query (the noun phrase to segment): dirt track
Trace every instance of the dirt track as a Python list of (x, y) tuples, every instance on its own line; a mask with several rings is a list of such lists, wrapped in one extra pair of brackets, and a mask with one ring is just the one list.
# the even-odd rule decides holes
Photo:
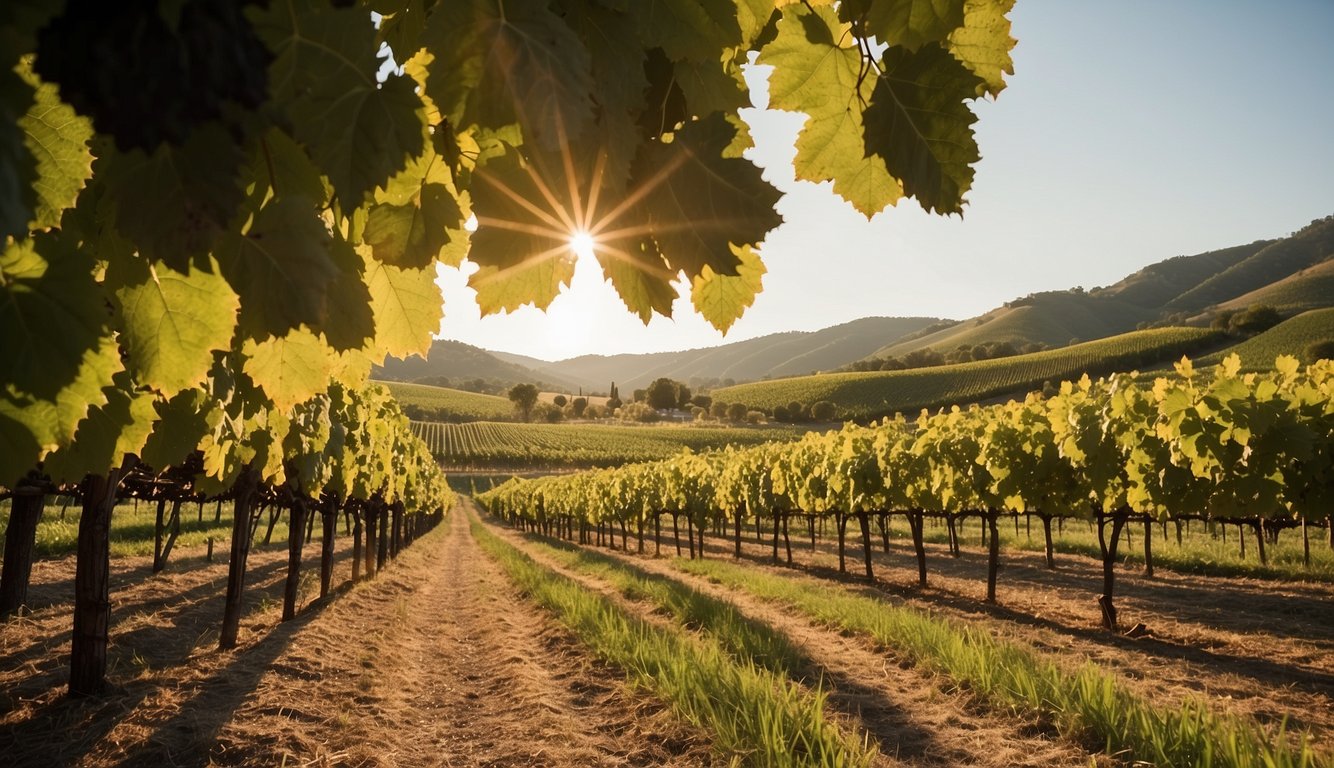
[(241, 648), (228, 654), (214, 650), (226, 566), (218, 564), (148, 576), (143, 562), (118, 561), (113, 582), (112, 694), (98, 701), (72, 701), (62, 694), (70, 608), (66, 594), (72, 563), (44, 563), (34, 575), (34, 593), (42, 607), (32, 616), (0, 625), (0, 683), (7, 703), (0, 717), (0, 752), (5, 766), (200, 765), (326, 765), (443, 766), (706, 765), (712, 761), (706, 737), (679, 723), (647, 696), (629, 690), (619, 673), (595, 662), (538, 609), (523, 601), (473, 542), (462, 514), (454, 513), (443, 527), (414, 544), (374, 581), (360, 584), (326, 603), (314, 602), (291, 623), (277, 624), (284, 551), (254, 553)]

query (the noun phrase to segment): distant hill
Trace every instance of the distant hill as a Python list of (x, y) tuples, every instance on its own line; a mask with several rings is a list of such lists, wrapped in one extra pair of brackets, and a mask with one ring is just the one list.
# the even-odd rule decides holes
[(927, 335), (907, 338), (882, 346), (868, 357), (900, 357), (914, 350), (928, 347), (944, 353), (963, 345), (972, 346), (992, 342), (1009, 342), (1018, 348), (1033, 342), (1054, 347), (1081, 341), (1104, 338), (1148, 326), (1182, 324), (1207, 325), (1220, 311), (1244, 309), (1255, 304), (1270, 304), (1286, 314), (1334, 305), (1334, 216), (1315, 221), (1292, 236), (1162, 261), (1148, 266), (1108, 287), (1044, 292), (1017, 299), (984, 314)]
[(538, 374), (578, 383), (586, 389), (605, 390), (614, 380), (624, 396), (634, 389), (643, 387), (660, 377), (668, 377), (682, 382), (731, 380), (737, 382), (798, 375), (837, 368), (867, 355), (889, 342), (939, 322), (939, 318), (914, 317), (910, 318), (874, 317), (864, 318), (817, 331), (779, 333), (709, 348), (671, 352), (606, 356), (588, 355), (547, 364), (522, 356), (497, 353), (501, 359), (516, 364), (531, 365)]
[(500, 359), (495, 353), (461, 342), (449, 340), (435, 340), (426, 359), (412, 357), (407, 360), (388, 358), (382, 367), (377, 366), (372, 372), (372, 377), (380, 380), (424, 383), (445, 386), (449, 385), (462, 386), (460, 382), (476, 379), (488, 380), (496, 388), (507, 388), (517, 383), (532, 383), (543, 389), (573, 391), (579, 385), (552, 374), (539, 373), (525, 366)]
[(1316, 343), (1334, 344), (1334, 307), (1306, 312), (1291, 318), (1258, 335), (1198, 361), (1199, 365), (1217, 364), (1227, 355), (1235, 353), (1240, 356), (1243, 366), (1248, 369), (1271, 369), (1278, 355), (1290, 355), (1305, 363), (1314, 362), (1309, 352)]

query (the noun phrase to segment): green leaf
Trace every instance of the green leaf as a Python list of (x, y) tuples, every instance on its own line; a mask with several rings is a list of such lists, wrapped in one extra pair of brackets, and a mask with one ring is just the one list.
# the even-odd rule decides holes
[(556, 196), (566, 192), (565, 179), (544, 179), (537, 168), (526, 164), (513, 150), (477, 169), (471, 186), (472, 206), (478, 225), (471, 237), (470, 260), (479, 265), (480, 270), (471, 276), (468, 284), (478, 292), (478, 302), (483, 314), (513, 310), (528, 302), (545, 309), (572, 277), (575, 257), (568, 243), (575, 227), (569, 199)]
[(453, 179), (445, 160), (428, 145), (427, 151), (391, 180), (370, 209), (363, 240), (372, 247), (375, 258), (398, 267), (418, 269), (432, 265), (464, 224), (464, 213), (456, 197)]
[(976, 97), (978, 78), (944, 49), (931, 43), (912, 53), (902, 48), (887, 49), (882, 64), (883, 74), (877, 79), (871, 102), (865, 112), (867, 152), (883, 158), (890, 173), (902, 180), (904, 191), (916, 198), (928, 212), (961, 213), (964, 197), (973, 180), (973, 164), (981, 158), (971, 127), (976, 119), (965, 101)]
[(0, 361), (0, 387), (12, 386), (39, 399), (50, 399), (78, 377), (86, 355), (97, 348), (106, 331), (108, 317), (105, 294), (92, 276), (94, 266), (91, 257), (58, 232), (38, 234), (9, 244), (0, 255)]
[(218, 271), (217, 263), (209, 260), (211, 272), (192, 265), (183, 273), (139, 259), (122, 259), (112, 263), (108, 271), (108, 283), (114, 285), (114, 295), (120, 311), (120, 338), (135, 380), (169, 398), (181, 391), (203, 383), (212, 364), (213, 352), (227, 349), (234, 334), (239, 298)]
[(193, 130), (184, 147), (163, 144), (150, 156), (137, 149), (128, 153), (112, 152), (95, 162), (95, 178), (106, 185), (105, 202), (114, 206), (116, 227), (146, 257), (183, 270), (191, 257), (208, 252), (221, 232), (225, 230), (245, 197), (238, 180), (246, 156), (218, 123), (207, 123)]
[(566, 22), (550, 10), (547, 0), (457, 0), (437, 5), (427, 22), (426, 47), (437, 56), (430, 66), (426, 92), (453, 126), (495, 128), (515, 123), (521, 124), (524, 136), (547, 150), (558, 150), (568, 142), (578, 140), (593, 122), (592, 82), (588, 49)]
[(421, 154), (425, 144), (425, 112), (412, 79), (394, 74), (377, 83), (379, 45), (370, 15), (357, 8), (337, 9), (304, 0), (276, 0), (254, 20), (256, 31), (276, 56), (269, 70), (273, 100), (284, 110), (298, 140), (307, 146), (313, 159), (324, 170), (347, 210), (360, 206), (365, 195), (403, 168), (408, 160)]
[(299, 327), (282, 336), (261, 341), (247, 340), (241, 348), (245, 359), (242, 369), (272, 401), (279, 411), (285, 412), (327, 389), (335, 358), (334, 354), (324, 342), (307, 328)]
[(56, 451), (45, 459), (43, 469), (58, 483), (79, 481), (87, 474), (103, 474), (120, 465), (127, 454), (139, 455), (157, 419), (154, 395), (134, 388), (129, 375), (122, 373), (116, 376), (113, 385), (106, 388), (107, 404), (90, 409), (86, 417), (80, 421), (72, 443)]
[(697, 311), (724, 335), (754, 301), (755, 297), (762, 289), (762, 277), (767, 271), (756, 251), (748, 246), (732, 247), (740, 261), (736, 276), (720, 275), (708, 268), (692, 281), (692, 301)]
[(143, 462), (158, 471), (183, 464), (201, 444), (211, 430), (205, 408), (205, 397), (201, 390), (186, 390), (177, 394), (169, 400), (156, 403), (155, 409), (157, 418), (140, 454)]
[(302, 146), (280, 128), (274, 127), (268, 130), (255, 145), (251, 160), (244, 177), (250, 191), (250, 196), (257, 208), (270, 197), (288, 197), (299, 196), (308, 198), (320, 207), (328, 202), (329, 191), (319, 169), (314, 164)]
[(742, 108), (750, 106), (749, 95), (739, 68), (732, 66), (730, 61), (679, 61), (674, 64), (677, 83), (685, 96), (689, 112), (693, 115), (703, 116), (715, 112), (733, 113)]
[(280, 336), (303, 324), (315, 326), (325, 321), (331, 310), (327, 295), (340, 273), (330, 254), (332, 239), (311, 200), (298, 196), (271, 199), (255, 216), (244, 235), (229, 232), (221, 240), (215, 253), (224, 276), (240, 297), (239, 329), (246, 335), (259, 340), (267, 336)]
[(1013, 8), (1014, 0), (966, 0), (963, 25), (950, 34), (948, 44), (950, 52), (981, 80), (977, 87), (977, 95), (989, 94), (994, 97), (1005, 88), (1004, 74), (1014, 74), (1014, 67), (1010, 52), (1016, 44), (1007, 15)]
[(372, 358), (375, 363), (382, 363), (386, 354), (402, 359), (414, 354), (424, 358), (429, 351), (433, 335), (439, 331), (443, 312), (443, 300), (435, 280), (435, 269), (415, 270), (401, 269), (367, 258), (366, 269), (366, 281), (371, 297), (376, 329)]
[(802, 6), (789, 7), (778, 24), (778, 36), (763, 50), (758, 63), (774, 66), (769, 83), (770, 108), (806, 113), (808, 117), (797, 141), (794, 168), (798, 179), (815, 182), (833, 181), (833, 190), (869, 218), (902, 197), (902, 185), (890, 174), (880, 156), (865, 156), (863, 110), (874, 89), (874, 78), (864, 70), (860, 51), (833, 9), (822, 6), (812, 11)]
[(27, 233), (37, 201), (33, 183), (38, 176), (37, 164), (27, 144), (27, 137), (20, 123), (33, 107), (35, 96), (33, 88), (16, 73), (0, 65), (0, 237), (10, 236), (20, 237)]
[(740, 261), (731, 248), (731, 243), (754, 244), (783, 221), (774, 208), (781, 194), (764, 180), (759, 169), (745, 159), (723, 156), (737, 135), (735, 129), (722, 115), (717, 114), (690, 124), (674, 136), (673, 142), (649, 144), (636, 162), (630, 188), (644, 191), (644, 198), (636, 213), (645, 221), (673, 272), (684, 270), (689, 278), (701, 274), (707, 265), (719, 274), (735, 274)]
[(606, 278), (610, 281), (629, 311), (635, 314), (646, 324), (650, 321), (654, 312), (666, 317), (671, 317), (672, 305), (678, 294), (672, 283), (675, 274), (668, 266), (651, 239), (642, 237), (638, 242), (621, 247), (595, 246), (595, 252)]
[(913, 51), (927, 43), (943, 41), (951, 32), (964, 24), (964, 0), (845, 0), (840, 6), (840, 17), (846, 21), (860, 23), (866, 32), (888, 46), (900, 46)]
[(737, 6), (733, 0), (655, 0), (651, 2), (631, 2), (628, 8), (635, 17), (641, 39), (647, 48), (660, 47), (672, 61), (688, 60), (697, 61), (719, 60), (726, 49), (738, 46), (742, 41), (742, 33), (738, 20)]
[(368, 340), (375, 336), (375, 321), (371, 303), (371, 296), (364, 277), (365, 262), (352, 246), (336, 236), (330, 245), (330, 255), (338, 271), (338, 275), (329, 287), (327, 298), (331, 310), (316, 329), (322, 333), (326, 341), (335, 351), (348, 352), (363, 348)]
[(30, 229), (44, 229), (59, 225), (62, 211), (73, 206), (80, 191), (91, 174), (92, 156), (87, 144), (92, 135), (91, 125), (60, 100), (55, 86), (41, 82), (26, 64), (19, 68), (20, 75), (35, 89), (35, 101), (18, 124), (26, 136), (25, 142), (36, 163), (37, 175), (33, 185), (37, 200)]

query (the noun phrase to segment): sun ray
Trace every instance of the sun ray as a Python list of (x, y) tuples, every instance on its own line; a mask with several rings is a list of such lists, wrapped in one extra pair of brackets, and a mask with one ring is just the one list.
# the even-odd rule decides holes
[(485, 174), (479, 174), (478, 178), (500, 191), (506, 196), (526, 210), (547, 223), (554, 228), (559, 229), (563, 227), (563, 223), (540, 208), (523, 196), (514, 191), (507, 185), (500, 181)]

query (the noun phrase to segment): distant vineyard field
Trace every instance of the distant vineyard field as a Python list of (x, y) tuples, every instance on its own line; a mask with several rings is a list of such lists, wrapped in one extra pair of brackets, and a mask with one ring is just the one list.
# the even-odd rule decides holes
[(1013, 393), (1017, 394), (1040, 387), (1044, 382), (1078, 378), (1085, 373), (1094, 376), (1153, 364), (1211, 347), (1222, 339), (1221, 332), (1185, 327), (1144, 330), (1062, 348), (1001, 359), (908, 370), (828, 374), (745, 384), (714, 390), (714, 402), (742, 403), (751, 408), (769, 409), (795, 401), (808, 404), (827, 399), (835, 404), (843, 418), (866, 419), (901, 412), (910, 415), (923, 408), (966, 403)]
[(727, 445), (747, 446), (776, 440), (787, 441), (799, 438), (805, 431), (794, 427), (727, 427), (606, 425), (596, 424), (539, 424), (480, 422), (457, 424), (413, 421), (412, 430), (422, 438), (438, 461), (449, 467), (603, 467), (670, 457), (685, 448), (698, 451), (721, 448)]
[(1243, 366), (1249, 369), (1271, 369), (1277, 356), (1290, 354), (1305, 363), (1313, 362), (1307, 358), (1309, 347), (1320, 342), (1334, 342), (1334, 308), (1308, 311), (1289, 319), (1264, 332), (1225, 350), (1200, 359), (1196, 366), (1217, 364), (1225, 355), (1235, 353), (1240, 356)]
[(515, 408), (507, 398), (433, 386), (400, 382), (382, 382), (410, 417), (416, 419), (462, 421), (498, 420), (511, 417)]

